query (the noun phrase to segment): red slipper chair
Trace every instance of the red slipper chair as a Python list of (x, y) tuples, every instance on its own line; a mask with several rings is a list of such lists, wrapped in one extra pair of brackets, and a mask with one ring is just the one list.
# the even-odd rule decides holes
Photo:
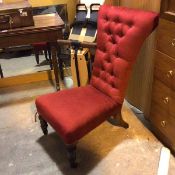
[(158, 14), (151, 12), (121, 7), (116, 7), (104, 5), (100, 9), (98, 16), (98, 24), (97, 47), (91, 80), (89, 86), (74, 88), (53, 93), (41, 96), (36, 99), (36, 106), (40, 117), (41, 127), (44, 133), (47, 134), (47, 122), (53, 127), (63, 140), (67, 146), (69, 155), (69, 159), (71, 167), (76, 167), (76, 145), (77, 141), (89, 132), (108, 119), (112, 116), (118, 118), (118, 124), (126, 128), (128, 127), (128, 124), (123, 121), (121, 115), (121, 107), (124, 99), (129, 77), (131, 73), (132, 68), (143, 42), (156, 27), (158, 24)]

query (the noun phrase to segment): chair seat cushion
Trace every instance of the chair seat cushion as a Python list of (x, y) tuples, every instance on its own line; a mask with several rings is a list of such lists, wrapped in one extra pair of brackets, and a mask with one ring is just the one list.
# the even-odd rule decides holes
[(53, 93), (41, 96), (36, 99), (36, 105), (38, 112), (43, 118), (45, 120), (52, 125), (53, 128), (57, 131), (64, 141), (65, 143), (70, 144), (76, 141), (103, 122), (110, 116), (116, 114), (119, 109), (121, 105), (116, 103), (112, 98), (104, 94), (92, 86), (89, 85), (84, 87), (74, 88)]
[(40, 50), (47, 49), (47, 47), (48, 47), (46, 42), (38, 42), (40, 43), (35, 43), (31, 45), (37, 50)]

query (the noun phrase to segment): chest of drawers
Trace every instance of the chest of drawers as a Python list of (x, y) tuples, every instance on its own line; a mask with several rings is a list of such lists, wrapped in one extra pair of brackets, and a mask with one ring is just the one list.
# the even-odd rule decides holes
[(175, 23), (172, 22), (166, 19), (160, 19), (160, 22), (157, 34), (157, 44), (155, 54), (154, 78), (153, 84), (151, 110), (149, 119), (151, 122), (156, 133), (163, 142), (168, 146), (175, 152)]

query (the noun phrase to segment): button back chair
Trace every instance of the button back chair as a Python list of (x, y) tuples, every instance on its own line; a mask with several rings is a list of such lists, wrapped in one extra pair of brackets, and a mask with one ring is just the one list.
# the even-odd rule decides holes
[(142, 44), (151, 32), (155, 29), (158, 24), (158, 20), (159, 18), (157, 13), (146, 11), (126, 8), (124, 7), (117, 7), (102, 5), (98, 15), (98, 23), (97, 46), (92, 75), (90, 84), (84, 87), (73, 88), (41, 96), (36, 99), (36, 105), (42, 129), (45, 135), (48, 133), (47, 128), (47, 122), (54, 128), (67, 146), (69, 157), (71, 167), (76, 167), (76, 143), (81, 138), (106, 120), (116, 116), (117, 125), (127, 128), (128, 124), (122, 120), (121, 109), (123, 103), (128, 81), (132, 68)]

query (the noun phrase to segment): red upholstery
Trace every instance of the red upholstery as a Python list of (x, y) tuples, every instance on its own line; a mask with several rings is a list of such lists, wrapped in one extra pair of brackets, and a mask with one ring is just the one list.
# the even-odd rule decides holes
[(105, 121), (108, 116), (116, 113), (120, 105), (115, 102), (114, 100), (107, 96), (102, 93), (95, 88), (90, 85), (89, 86), (76, 88), (61, 91), (58, 93), (54, 93), (42, 96), (37, 99), (36, 102), (38, 112), (43, 115), (43, 116), (53, 127), (60, 135), (66, 143), (71, 143), (80, 138), (104, 121)]
[(45, 42), (38, 42), (40, 43), (36, 43), (32, 44), (32, 45), (35, 49), (40, 51), (41, 50), (47, 49), (47, 43)]
[(127, 85), (129, 76), (134, 62), (140, 49), (143, 42), (146, 38), (154, 29), (158, 23), (158, 15), (152, 12), (148, 12), (120, 7), (103, 6), (100, 10), (98, 17), (98, 26), (97, 47), (94, 65), (93, 66), (93, 73), (91, 81), (91, 85), (95, 87), (107, 95), (114, 99), (119, 103), (122, 104), (124, 98), (125, 92)]
[(123, 102), (125, 90), (127, 86), (129, 76), (134, 62), (141, 46), (146, 37), (154, 30), (158, 23), (158, 16), (156, 13), (130, 9), (121, 7), (114, 7), (105, 5), (100, 8), (98, 19), (98, 28), (97, 47), (95, 61), (93, 67), (93, 72), (90, 85), (83, 87), (70, 89), (42, 96), (36, 99), (36, 105), (38, 112), (45, 120), (49, 122), (60, 135), (65, 143), (73, 143), (104, 121), (110, 116), (117, 113)]

